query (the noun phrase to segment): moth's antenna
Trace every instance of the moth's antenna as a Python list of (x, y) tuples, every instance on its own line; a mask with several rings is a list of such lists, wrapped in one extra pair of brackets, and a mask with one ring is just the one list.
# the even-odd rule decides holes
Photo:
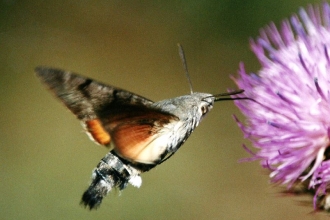
[(193, 93), (193, 89), (191, 80), (189, 74), (186, 61), (184, 51), (182, 46), (180, 46), (182, 45), (178, 43), (179, 50), (179, 54), (182, 61), (183, 65), (186, 75), (186, 77), (187, 77), (190, 88), (190, 91), (192, 95)]

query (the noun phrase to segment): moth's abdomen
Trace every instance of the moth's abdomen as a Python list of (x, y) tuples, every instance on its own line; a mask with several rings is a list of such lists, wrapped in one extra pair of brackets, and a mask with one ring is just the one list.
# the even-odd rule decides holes
[(109, 183), (105, 181), (103, 176), (101, 175), (103, 174), (98, 173), (97, 169), (96, 168), (93, 172), (92, 182), (88, 189), (83, 193), (81, 204), (82, 204), (90, 209), (93, 209), (98, 207), (101, 203), (103, 199), (111, 190), (113, 186)]
[(141, 179), (139, 175), (141, 171), (129, 165), (127, 165), (117, 156), (111, 152), (110, 152), (102, 159), (94, 170), (92, 176), (92, 181), (90, 185), (87, 190), (83, 193), (81, 204), (92, 209), (97, 208), (101, 203), (104, 197), (114, 188), (124, 189), (129, 182), (134, 186), (139, 187), (141, 184)]

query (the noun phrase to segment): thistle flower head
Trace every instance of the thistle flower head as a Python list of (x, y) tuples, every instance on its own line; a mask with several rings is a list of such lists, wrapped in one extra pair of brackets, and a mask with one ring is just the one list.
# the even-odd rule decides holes
[[(244, 89), (245, 95), (253, 100), (241, 100), (234, 102), (246, 117), (246, 123), (242, 123), (236, 119), (246, 138), (250, 140), (257, 150), (256, 154), (246, 148), (252, 155), (251, 160), (260, 160), (263, 167), (271, 170), (270, 177), (273, 182), (285, 184), (291, 187), (298, 182), (307, 182), (310, 190), (315, 190), (314, 207), (321, 207), (320, 198), (326, 198), (330, 190), (330, 69), (330, 6), (326, 2), (320, 7), (309, 6), (306, 10), (301, 8), (298, 16), (294, 15), (288, 20), (283, 21), (279, 29), (272, 23), (261, 31), (259, 38), (251, 41), (251, 47), (262, 66), (258, 73), (246, 74), (243, 65), (240, 66), (239, 77), (234, 79), (239, 88)], [(321, 208), (330, 209), (324, 203)]]

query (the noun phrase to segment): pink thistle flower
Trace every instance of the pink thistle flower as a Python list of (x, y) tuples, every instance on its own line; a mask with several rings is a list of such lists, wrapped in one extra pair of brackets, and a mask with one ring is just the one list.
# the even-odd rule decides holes
[(239, 88), (246, 90), (244, 95), (254, 100), (240, 100), (235, 103), (247, 119), (245, 125), (236, 118), (237, 122), (244, 134), (245, 138), (249, 139), (258, 151), (254, 153), (245, 147), (252, 157), (246, 160), (260, 160), (263, 167), (269, 169), (272, 182), (287, 184), (290, 189), (300, 182), (308, 186), (308, 190), (315, 191), (314, 208), (330, 209), (330, 83), (330, 7), (328, 3), (324, 3), (321, 7), (308, 6), (307, 10), (300, 9), (299, 16), (294, 15), (288, 20), (284, 20), (279, 31), (273, 23), (261, 31), (260, 37), (255, 40), (251, 40), (251, 47), (262, 66), (258, 74), (247, 74), (241, 64), (238, 78), (233, 78)]

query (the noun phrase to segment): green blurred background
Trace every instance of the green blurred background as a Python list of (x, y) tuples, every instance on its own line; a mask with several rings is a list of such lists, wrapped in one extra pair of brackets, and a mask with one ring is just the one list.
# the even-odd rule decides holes
[(267, 175), (257, 163), (237, 163), (239, 159), (249, 155), (240, 147), (245, 140), (232, 118), (233, 113), (243, 119), (232, 102), (217, 103), (213, 110), (179, 151), (167, 162), (143, 175), (143, 183), (140, 190), (130, 186), (119, 195), (115, 192), (109, 195), (98, 210), (90, 212), (79, 205), (81, 195), (87, 187), (92, 170), (108, 150), (91, 143), (78, 122), (39, 82), (32, 71), (38, 65), (47, 65), (75, 71), (103, 82), (123, 88), (154, 100), (161, 100), (189, 93), (189, 88), (178, 53), (177, 42), (184, 46), (189, 68), (195, 91), (214, 93), (224, 92), (228, 88), (236, 88), (229, 75), (236, 75), (240, 61), (244, 61), (248, 71), (256, 71), (260, 67), (249, 48), (248, 38), (257, 36), (260, 28), (272, 21), (279, 22), (309, 3), (320, 3), (321, 1), (302, 0), (288, 1), (261, 0), (173, 1), (108, 1), (104, 0), (58, 1), (46, 1), (40, 0), (28, 1), (0, 0), (0, 119), (0, 219), (213, 219), (325, 219), (325, 214), (311, 214), (313, 206), (303, 204), (311, 198), (303, 197), (282, 196), (278, 193), (281, 188), (271, 186)]

